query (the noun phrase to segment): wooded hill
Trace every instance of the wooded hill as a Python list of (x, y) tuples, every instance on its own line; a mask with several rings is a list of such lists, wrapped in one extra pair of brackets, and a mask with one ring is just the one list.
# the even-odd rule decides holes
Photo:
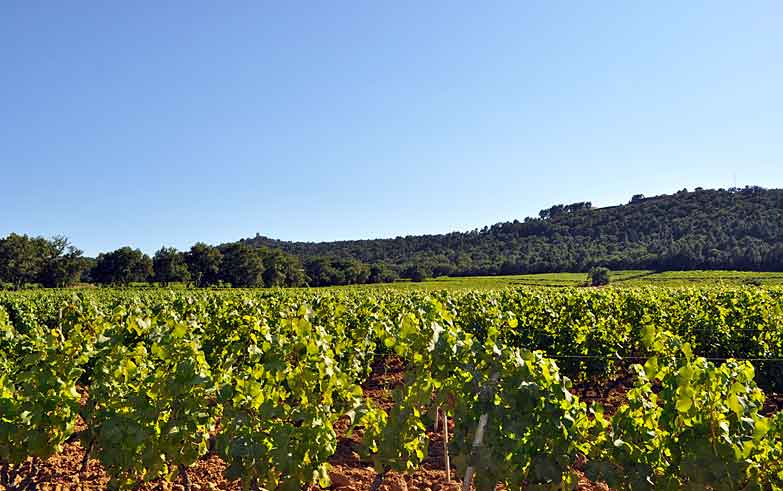
[(689, 269), (722, 269), (783, 271), (783, 190), (750, 187), (742, 189), (687, 191), (647, 198), (636, 194), (627, 205), (594, 209), (589, 202), (553, 206), (540, 212), (539, 217), (500, 223), (478, 230), (437, 235), (410, 236), (385, 239), (312, 243), (279, 241), (260, 236), (218, 246), (196, 243), (186, 252), (164, 246), (151, 257), (128, 246), (87, 259), (66, 237), (47, 238), (15, 234), (0, 239), (0, 288), (21, 288), (27, 285), (68, 286), (81, 282), (122, 285), (148, 281), (165, 285), (176, 281), (202, 287), (228, 285), (237, 287), (322, 286), (390, 282), (402, 277), (418, 281), (430, 276), (458, 276), (556, 272), (584, 272), (598, 266), (619, 270), (626, 269), (682, 270)]
[(589, 202), (559, 205), (541, 211), (539, 217), (500, 223), (472, 231), (381, 239), (311, 243), (274, 240), (260, 235), (240, 241), (248, 245), (274, 248), (298, 256), (306, 266), (316, 262), (328, 265), (334, 259), (354, 259), (367, 264), (383, 265), (406, 276), (422, 273), (426, 275), (482, 275), (573, 271), (586, 271), (595, 266), (606, 266), (613, 269), (653, 269), (662, 270), (695, 269), (783, 270), (783, 190), (748, 187), (742, 189), (681, 191), (674, 194), (649, 197), (635, 195), (628, 204), (594, 209)]

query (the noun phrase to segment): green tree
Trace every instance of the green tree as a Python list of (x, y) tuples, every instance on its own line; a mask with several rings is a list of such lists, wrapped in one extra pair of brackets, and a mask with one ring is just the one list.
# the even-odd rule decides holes
[(595, 267), (591, 269), (589, 275), (589, 279), (592, 286), (600, 286), (609, 284), (610, 280), (610, 270), (605, 267)]
[(158, 282), (163, 286), (168, 286), (170, 282), (185, 282), (190, 280), (190, 274), (183, 254), (173, 248), (163, 247), (155, 253), (153, 260), (154, 280)]
[(365, 264), (358, 260), (350, 258), (343, 258), (332, 261), (335, 268), (342, 272), (343, 282), (342, 284), (366, 284), (370, 274), (370, 268)]
[(264, 267), (263, 258), (260, 250), (246, 245), (242, 243), (236, 243), (225, 246), (222, 250), (223, 260), (220, 269), (220, 278), (234, 287), (256, 287), (263, 284), (263, 279)]
[(47, 241), (42, 238), (32, 238), (26, 235), (12, 233), (0, 241), (0, 281), (11, 284), (18, 290), (27, 284), (35, 282), (39, 277), (44, 269), (50, 247)]
[(311, 286), (321, 286), (338, 285), (344, 283), (344, 276), (341, 271), (334, 267), (330, 259), (323, 257), (313, 257), (305, 263), (305, 267), (306, 273), (310, 280), (309, 282)]
[(267, 287), (300, 286), (304, 284), (306, 279), (304, 272), (304, 268), (298, 258), (289, 255), (275, 249), (262, 249), (264, 269), (263, 275), (264, 285)]
[(127, 246), (111, 252), (99, 255), (96, 264), (95, 268), (92, 273), (93, 280), (99, 283), (106, 284), (112, 284), (127, 285), (133, 282), (138, 282), (147, 281), (151, 278), (153, 273), (152, 266), (152, 261), (148, 256), (137, 249), (133, 249)]
[(401, 275), (404, 278), (408, 278), (414, 282), (421, 282), (425, 280), (430, 276), (430, 272), (421, 264), (413, 264), (404, 269)]
[(75, 284), (80, 281), (82, 273), (87, 269), (88, 263), (82, 256), (82, 251), (70, 244), (70, 242), (65, 236), (55, 236), (48, 242), (46, 255), (43, 267), (39, 275), (38, 280), (44, 287), (63, 287)]
[(190, 273), (191, 279), (197, 287), (204, 287), (219, 282), (219, 275), (223, 258), (222, 254), (218, 248), (210, 246), (201, 242), (197, 242), (185, 255), (184, 259)]
[(385, 263), (378, 263), (370, 266), (370, 272), (367, 281), (369, 283), (390, 283), (396, 281), (399, 277), (399, 275)]

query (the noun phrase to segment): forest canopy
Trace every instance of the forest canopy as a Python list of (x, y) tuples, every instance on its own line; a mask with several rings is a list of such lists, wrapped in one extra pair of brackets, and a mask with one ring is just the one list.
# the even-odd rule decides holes
[(348, 257), (368, 264), (383, 263), (401, 272), (413, 265), (425, 268), (429, 274), (458, 276), (558, 272), (586, 272), (599, 265), (615, 270), (628, 269), (676, 270), (699, 269), (726, 269), (780, 271), (783, 267), (783, 190), (753, 186), (741, 189), (680, 191), (674, 194), (648, 197), (636, 193), (628, 204), (595, 209), (590, 202), (553, 206), (540, 212), (539, 217), (500, 223), (472, 231), (433, 235), (409, 236), (385, 239), (311, 243), (278, 241), (258, 235), (242, 242), (252, 245), (277, 248), (305, 260), (316, 257)]

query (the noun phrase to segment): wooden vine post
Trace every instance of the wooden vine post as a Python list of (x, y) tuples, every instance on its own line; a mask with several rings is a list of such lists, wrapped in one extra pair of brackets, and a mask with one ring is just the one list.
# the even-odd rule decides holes
[(451, 481), (451, 476), (450, 459), (448, 447), (449, 440), (448, 423), (448, 416), (446, 411), (443, 411), (443, 440), (444, 462), (446, 474), (447, 481)]
[[(471, 457), (471, 462), (478, 454), (483, 443), (484, 434), (488, 419), (488, 413), (484, 412), (480, 417), (472, 444)], [(479, 400), (488, 401), (492, 401), (493, 393), (494, 386), (497, 382), (499, 377), (499, 373), (493, 373), (488, 384), (483, 389)], [(462, 491), (469, 491), (475, 470), (472, 464), (467, 467), (463, 481), (462, 487)]]

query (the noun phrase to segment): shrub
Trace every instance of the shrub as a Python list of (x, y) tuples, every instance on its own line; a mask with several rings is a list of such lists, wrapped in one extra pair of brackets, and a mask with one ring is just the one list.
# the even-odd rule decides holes
[(589, 276), (589, 280), (592, 286), (600, 286), (609, 284), (610, 280), (610, 269), (603, 267), (595, 267), (590, 271)]

